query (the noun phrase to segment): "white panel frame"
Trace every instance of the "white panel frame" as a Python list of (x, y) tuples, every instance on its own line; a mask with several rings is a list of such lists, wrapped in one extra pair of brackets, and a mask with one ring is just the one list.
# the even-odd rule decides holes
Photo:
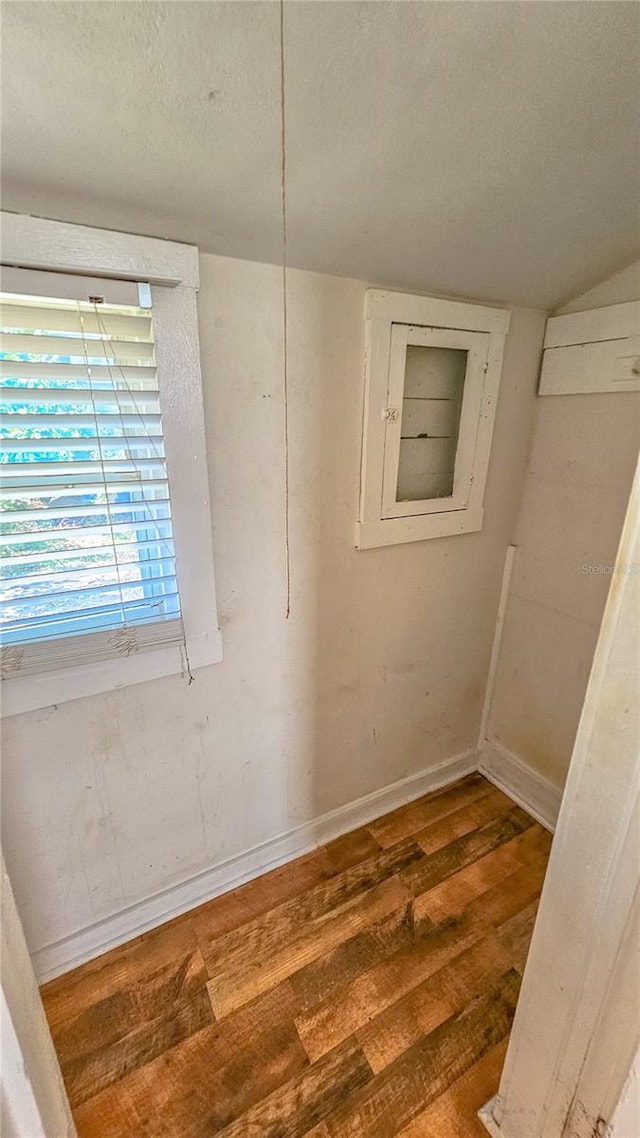
[(468, 358), (466, 370), (456, 452), (453, 494), (447, 497), (407, 501), (396, 501), (396, 488), (399, 464), (402, 422), (402, 410), (397, 418), (384, 420), (385, 436), (382, 505), (383, 519), (467, 509), (471, 492), (476, 436), (480, 413), (485, 367), (488, 355), (489, 335), (476, 332), (466, 332), (393, 324), (387, 402), (401, 409), (404, 393), (407, 345), (442, 347), (466, 350)]
[(83, 665), (5, 679), (1, 685), (3, 717), (173, 674), (188, 674), (197, 668), (222, 661), (222, 644), (217, 612), (197, 319), (196, 292), (199, 282), (197, 248), (138, 236), (3, 213), (1, 261), (23, 268), (152, 282), (154, 331), (172, 509), (172, 517), (185, 643)]
[[(356, 547), (362, 549), (477, 531), (482, 528), (484, 495), (496, 410), (505, 340), (510, 321), (510, 311), (472, 304), (369, 289), (365, 301), (365, 398), (363, 424), (360, 508), (356, 529)], [(442, 509), (442, 499), (431, 499), (422, 513), (416, 513), (414, 502), (404, 516), (396, 509), (393, 516), (385, 516), (383, 501), (389, 509), (388, 486), (396, 484), (397, 473), (390, 470), (391, 456), (385, 469), (385, 444), (388, 424), (385, 415), (388, 406), (393, 326), (409, 325), (413, 334), (444, 333), (439, 344), (456, 347), (456, 334), (474, 332), (488, 334), (482, 391), (473, 432), (473, 442), (463, 454), (472, 467), (470, 491), (466, 505)], [(471, 437), (471, 429), (465, 428), (465, 437)]]

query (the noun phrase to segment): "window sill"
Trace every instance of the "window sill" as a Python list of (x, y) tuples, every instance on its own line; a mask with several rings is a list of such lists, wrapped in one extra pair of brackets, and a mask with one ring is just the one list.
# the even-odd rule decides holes
[[(179, 644), (103, 661), (6, 679), (1, 683), (1, 714), (3, 718), (71, 701), (171, 675), (186, 673), (185, 649)], [(190, 637), (189, 644), (190, 655), (189, 660), (191, 670), (221, 662), (223, 657), (220, 630), (213, 633)]]

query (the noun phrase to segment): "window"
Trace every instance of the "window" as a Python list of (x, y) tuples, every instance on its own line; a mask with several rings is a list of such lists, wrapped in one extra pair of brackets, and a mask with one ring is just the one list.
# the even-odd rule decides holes
[(482, 527), (482, 504), (504, 345), (510, 315), (502, 310), (393, 293), (367, 292), (367, 334), (366, 387), (360, 510), (355, 543), (362, 548), (474, 531)]
[[(4, 713), (12, 713), (174, 672), (187, 672), (221, 658), (210, 550), (207, 482), (193, 287), (9, 267), (2, 274), (0, 364), (0, 550), (3, 568), (0, 600)], [(90, 258), (95, 230), (36, 222), (73, 232)], [(33, 254), (24, 228), (19, 243), (26, 262)], [(20, 218), (29, 239), (32, 219)]]

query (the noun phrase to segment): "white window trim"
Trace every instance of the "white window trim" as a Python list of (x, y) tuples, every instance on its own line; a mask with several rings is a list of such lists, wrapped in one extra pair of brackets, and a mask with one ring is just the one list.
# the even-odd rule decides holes
[(174, 674), (186, 673), (222, 661), (222, 644), (217, 612), (196, 303), (196, 291), (199, 285), (198, 250), (192, 246), (3, 212), (1, 216), (1, 262), (23, 268), (151, 282), (157, 364), (172, 509), (172, 521), (185, 643), (73, 667), (5, 679), (1, 684), (2, 716), (8, 716)]
[[(510, 311), (467, 303), (368, 289), (365, 302), (365, 400), (363, 426), (360, 508), (356, 531), (356, 547), (362, 549), (477, 531), (482, 528), (484, 491), (489, 460), (506, 335), (510, 325)], [(477, 426), (468, 454), (457, 457), (456, 462), (472, 464), (473, 477), (465, 508), (431, 509), (420, 515), (384, 517), (385, 433), (384, 411), (388, 399), (392, 342), (392, 326), (397, 324), (489, 334), (488, 354)]]

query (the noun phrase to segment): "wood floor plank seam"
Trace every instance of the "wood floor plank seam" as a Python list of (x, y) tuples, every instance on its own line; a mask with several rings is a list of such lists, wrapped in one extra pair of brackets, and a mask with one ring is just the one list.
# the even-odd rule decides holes
[(477, 773), (408, 805), (194, 910), (46, 985), (42, 994), (80, 1138), (476, 1138), (480, 1133), (474, 1111), (495, 1092), (535, 918), (551, 840), (541, 826)]
[(215, 1014), (222, 1017), (318, 958), (327, 948), (341, 944), (351, 935), (355, 935), (377, 919), (391, 913), (406, 902), (408, 894), (398, 877), (392, 877), (360, 896), (358, 904), (338, 912), (318, 928), (312, 927), (303, 930), (277, 951), (252, 963), (248, 961), (242, 969), (217, 970), (207, 984)]
[(515, 970), (509, 970), (489, 993), (472, 1001), (463, 1011), (451, 1017), (408, 1050), (324, 1120), (330, 1138), (360, 1138), (364, 1134), (374, 1135), (378, 1138), (395, 1138), (398, 1128), (412, 1120), (421, 1109), (443, 1093), (507, 1034), (513, 1018), (519, 985), (519, 978)]

